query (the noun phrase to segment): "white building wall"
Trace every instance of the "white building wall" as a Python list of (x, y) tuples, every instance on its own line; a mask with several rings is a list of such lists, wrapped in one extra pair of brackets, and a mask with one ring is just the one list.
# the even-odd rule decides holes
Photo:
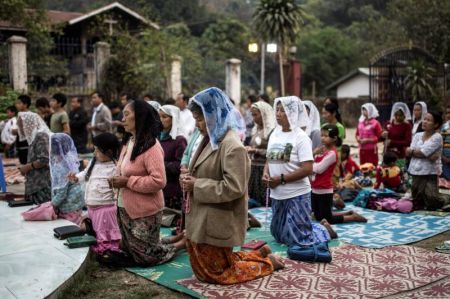
[(369, 77), (366, 75), (360, 74), (344, 82), (338, 86), (337, 91), (337, 98), (355, 98), (363, 96), (369, 96)]

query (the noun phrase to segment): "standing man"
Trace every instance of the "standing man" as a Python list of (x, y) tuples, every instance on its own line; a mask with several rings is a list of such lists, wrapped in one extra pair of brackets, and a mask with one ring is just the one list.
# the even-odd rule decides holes
[(54, 112), (51, 117), (50, 124), (50, 130), (54, 133), (65, 133), (70, 135), (71, 131), (70, 132), (69, 118), (67, 113), (64, 108), (64, 107), (67, 102), (67, 97), (61, 93), (57, 93), (52, 96), (51, 102), (50, 100), (50, 105)]
[(17, 127), (17, 122), (16, 118), (17, 114), (17, 110), (15, 106), (10, 106), (6, 108), (7, 120), (5, 120), (5, 124), (3, 129), (1, 132), (1, 141), (4, 146), (4, 151), (5, 157), (10, 158), (14, 157), (15, 153), (14, 147), (17, 137), (13, 132)]
[(111, 133), (112, 131), (112, 118), (111, 113), (109, 109), (103, 102), (103, 96), (97, 92), (94, 92), (91, 96), (91, 103), (94, 108), (92, 116), (91, 121), (88, 125), (88, 129), (94, 137), (102, 133), (106, 132)]
[(86, 111), (82, 107), (82, 98), (73, 97), (70, 102), (71, 108), (69, 115), (71, 135), (78, 153), (84, 154), (88, 152), (86, 147), (87, 143), (88, 137), (86, 126), (89, 121)]
[[(28, 150), (28, 144), (26, 140), (26, 139), (21, 140), (20, 137), (16, 144), (19, 160), (21, 164), (26, 164), (27, 162)], [(19, 113), (22, 112), (28, 112), (31, 105), (31, 98), (27, 95), (22, 94), (18, 97), (15, 103), (15, 107), (16, 107)], [(17, 135), (18, 133), (17, 129), (16, 129), (12, 132)]]
[(250, 95), (247, 97), (246, 104), (246, 108), (244, 113), (245, 127), (246, 125), (245, 132), (245, 136), (244, 145), (247, 146), (250, 144), (250, 141), (252, 137), (252, 130), (255, 124), (254, 123), (252, 114), (251, 110), (251, 106), (258, 101), (258, 98), (254, 95)]
[(185, 94), (180, 93), (176, 98), (175, 104), (180, 110), (180, 123), (182, 124), (181, 129), (180, 127), (183, 136), (189, 141), (191, 136), (193, 133), (195, 129), (195, 120), (190, 110), (188, 109), (189, 97), (184, 95)]
[(50, 123), (53, 112), (50, 106), (50, 103), (47, 98), (43, 97), (36, 99), (36, 101), (35, 106), (38, 111), (40, 115), (44, 120), (48, 127), (50, 128), (51, 124)]

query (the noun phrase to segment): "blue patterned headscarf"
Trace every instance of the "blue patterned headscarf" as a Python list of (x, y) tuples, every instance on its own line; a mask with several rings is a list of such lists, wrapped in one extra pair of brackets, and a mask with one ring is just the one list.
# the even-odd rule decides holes
[(235, 109), (229, 97), (221, 90), (215, 87), (211, 87), (198, 93), (190, 99), (190, 100), (200, 106), (203, 112), (212, 149), (215, 150), (219, 147), (219, 142), (227, 132), (229, 129), (237, 130), (238, 122), (234, 109)]
[(70, 136), (66, 134), (62, 133), (56, 133), (52, 134), (50, 144), (50, 169), (52, 184), (52, 189), (57, 189), (65, 187), (69, 182), (67, 178), (69, 173), (75, 173), (75, 174), (79, 172), (79, 162), (76, 148)]

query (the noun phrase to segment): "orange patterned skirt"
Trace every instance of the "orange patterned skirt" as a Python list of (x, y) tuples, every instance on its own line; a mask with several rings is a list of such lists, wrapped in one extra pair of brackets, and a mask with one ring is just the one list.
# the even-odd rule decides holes
[(215, 284), (222, 284), (227, 285), (245, 282), (269, 275), (274, 271), (273, 265), (269, 258), (263, 258), (259, 251), (245, 251), (233, 252), (233, 247), (218, 247), (206, 244), (200, 244), (187, 240), (186, 244), (190, 259), (191, 266), (195, 275), (200, 281)]

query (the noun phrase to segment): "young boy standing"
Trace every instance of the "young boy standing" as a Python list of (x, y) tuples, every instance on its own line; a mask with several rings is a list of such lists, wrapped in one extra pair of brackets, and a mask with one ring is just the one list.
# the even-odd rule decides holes
[(50, 123), (50, 130), (54, 133), (65, 133), (70, 135), (69, 118), (67, 112), (63, 109), (67, 101), (67, 97), (61, 93), (57, 93), (52, 96), (51, 102), (50, 100), (50, 105), (54, 112), (51, 118)]

